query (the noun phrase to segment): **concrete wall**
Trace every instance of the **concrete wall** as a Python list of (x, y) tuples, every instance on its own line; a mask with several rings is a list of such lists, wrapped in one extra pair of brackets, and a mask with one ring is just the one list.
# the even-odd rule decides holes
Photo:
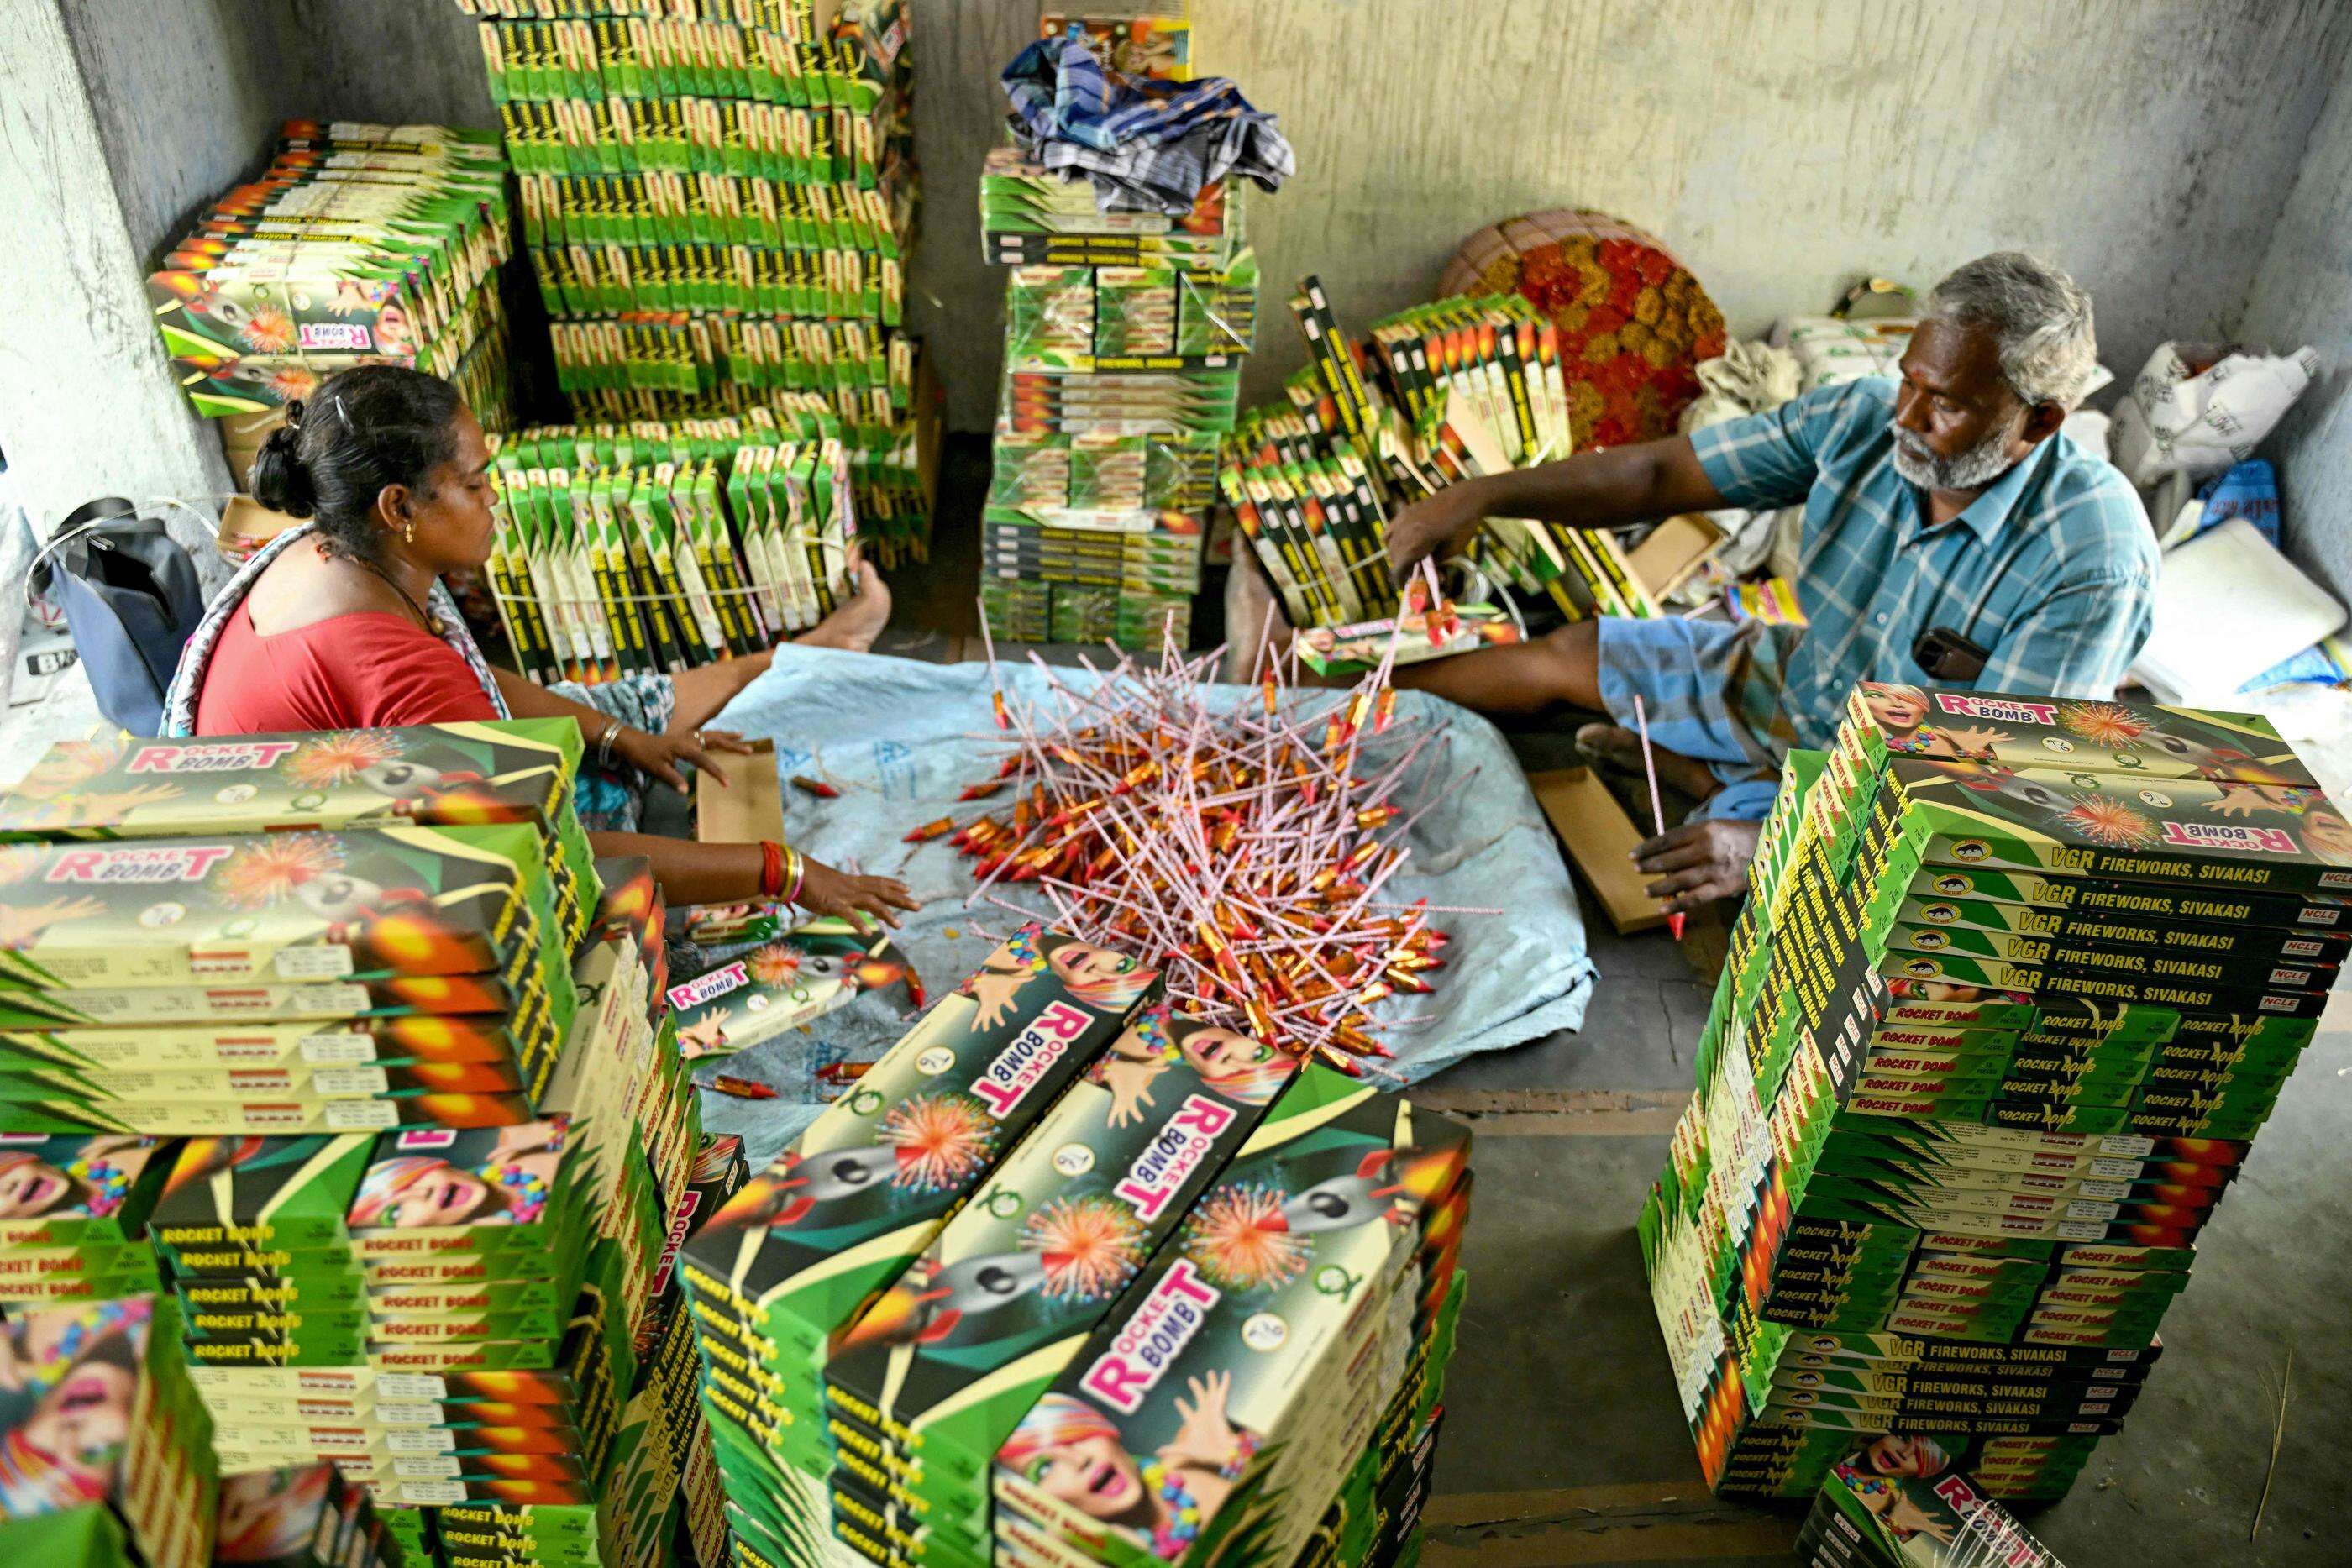
[(152, 259), (180, 236), (194, 214), (236, 181), (257, 172), (281, 120), (308, 112), (300, 83), (277, 63), (294, 54), (296, 43), (283, 5), (246, 0), (178, 0), (167, 5), (118, 5), (68, 1), (59, 6), (88, 87), (90, 106), (133, 245)]
[(289, 14), (291, 35), (300, 41), (299, 70), (313, 112), (352, 120), (495, 129), (498, 123), (479, 52), (476, 20), (449, 0), (262, 0)]
[(62, 4), (58, 0), (0, 0), (0, 299), (9, 302), (0, 334), (0, 431), (21, 497), (37, 528), (99, 494), (200, 498), (229, 488), (216, 440), (182, 398), (146, 309), (141, 279), (196, 204), (254, 167), (278, 115), (277, 76), (257, 65), (278, 50), (268, 33), (275, 9), (232, 0), (194, 0), (170, 6)]
[(2352, 464), (2352, 84), (2335, 92), (2312, 137), (2309, 151), (2232, 332), (2238, 338), (2287, 349), (2308, 343), (2319, 349), (2326, 376), (2290, 413), (2263, 451), (2279, 467), (2284, 489), (2284, 537), (2289, 553), (2340, 597), (2352, 601), (2352, 493), (2344, 482)]
[[(1241, 81), (1257, 106), (1278, 113), (1299, 154), (1297, 180), (1253, 209), (1252, 228), (1271, 289), (1317, 271), (1353, 321), (1426, 298), (1461, 235), (1490, 220), (1548, 205), (1596, 205), (1664, 235), (1745, 334), (1789, 312), (1822, 309), (1851, 277), (1867, 271), (1924, 283), (1972, 254), (2008, 245), (2044, 249), (2095, 291), (2109, 365), (2127, 375), (2161, 338), (2217, 326), (2236, 305), (2352, 34), (2352, 8), (2320, 0), (1194, 0), (1196, 61)], [(949, 305), (934, 329), (958, 423), (986, 420), (999, 328), (969, 216), (978, 161), (1003, 110), (991, 73), (1024, 36), (1006, 0), (949, 0), (926, 5), (918, 37), (929, 249), (917, 277)], [(1267, 312), (1247, 390), (1262, 398), (1302, 356), (1279, 308)]]
[[(1201, 65), (1241, 78), (1255, 102), (1282, 115), (1302, 170), (1286, 192), (1257, 203), (1253, 227), (1274, 299), (1302, 272), (1322, 275), (1349, 321), (1426, 298), (1460, 235), (1487, 220), (1541, 206), (1578, 203), (1612, 211), (1665, 235), (1745, 333), (1790, 311), (1816, 309), (1864, 270), (1925, 282), (1953, 263), (1997, 245), (2033, 245), (2070, 265), (2099, 296), (2108, 363), (2126, 375), (2160, 337), (2215, 331), (2236, 314), (2324, 101), (2352, 46), (2352, 8), (2324, 0), (1984, 0), (1960, 6), (1911, 0), (1193, 0)], [(281, 114), (491, 124), (471, 22), (451, 0), (182, 0), (162, 6), (0, 0), (0, 13), (73, 16), (75, 51), (93, 70), (92, 114), (135, 251), (157, 246), (191, 206), (251, 164)], [(973, 192), (982, 154), (1001, 134), (996, 70), (1033, 32), (1037, 0), (915, 0), (919, 152), (925, 172), (924, 231), (912, 278), (914, 324), (933, 341), (956, 424), (982, 429), (992, 414), (1003, 277), (979, 260)], [(1267, 313), (1250, 395), (1266, 397), (1300, 352), (1279, 308)]]
[[(1599, 205), (1665, 236), (1744, 333), (1792, 311), (1818, 310), (1864, 271), (1924, 282), (1969, 256), (2010, 244), (2046, 249), (2097, 291), (2110, 368), (2127, 375), (2162, 337), (2215, 329), (2237, 306), (2329, 86), (2352, 47), (2352, 7), (2318, 0), (1977, 0), (1960, 6), (1932, 0), (1193, 0), (1198, 60), (1280, 116), (1299, 153), (1299, 177), (1253, 210), (1253, 226), (1273, 302), (1251, 370), (1250, 396), (1266, 398), (1301, 354), (1279, 302), (1297, 275), (1318, 272), (1352, 321), (1427, 298), (1460, 236), (1489, 220), (1550, 204)], [(958, 426), (984, 429), (993, 415), (1003, 277), (980, 260), (975, 201), (980, 160), (1003, 133), (997, 71), (1034, 33), (1039, 0), (914, 0), (918, 155), (925, 174), (922, 235), (911, 279), (913, 324), (932, 341)], [(342, 117), (491, 123), (470, 21), (447, 0), (268, 0), (290, 10), (316, 102)]]

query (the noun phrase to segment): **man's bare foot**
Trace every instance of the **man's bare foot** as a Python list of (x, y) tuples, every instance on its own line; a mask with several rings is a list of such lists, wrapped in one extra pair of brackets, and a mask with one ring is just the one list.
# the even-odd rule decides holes
[(667, 733), (676, 737), (698, 729), (772, 663), (772, 652), (731, 658), (682, 671), (672, 677), (674, 713)]
[[(1579, 727), (1573, 739), (1580, 753), (1591, 760), (1639, 775), (1644, 772), (1640, 737), (1635, 731), (1606, 723), (1594, 723)], [(1652, 749), (1660, 783), (1696, 799), (1706, 799), (1721, 787), (1708, 765), (1653, 744)]]
[(892, 601), (890, 593), (877, 569), (870, 561), (858, 561), (856, 570), (857, 591), (850, 600), (824, 619), (817, 627), (793, 641), (796, 646), (828, 647), (855, 652), (868, 652), (888, 622)]

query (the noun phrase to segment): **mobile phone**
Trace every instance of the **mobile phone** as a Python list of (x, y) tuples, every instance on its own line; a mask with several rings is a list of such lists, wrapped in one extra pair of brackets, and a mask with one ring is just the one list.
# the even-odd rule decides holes
[(1914, 661), (1931, 679), (1954, 683), (1973, 683), (1983, 672), (1990, 659), (1990, 651), (1969, 637), (1946, 626), (1934, 626), (1919, 635), (1911, 650)]

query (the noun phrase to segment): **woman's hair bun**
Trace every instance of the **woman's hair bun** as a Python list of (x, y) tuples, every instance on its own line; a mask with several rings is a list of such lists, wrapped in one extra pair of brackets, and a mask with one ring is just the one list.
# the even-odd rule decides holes
[(316, 501), (312, 479), (299, 454), (300, 437), (296, 422), (299, 417), (299, 403), (289, 413), (289, 422), (270, 434), (257, 451), (250, 470), (247, 486), (256, 499), (271, 510), (300, 519), (314, 516)]

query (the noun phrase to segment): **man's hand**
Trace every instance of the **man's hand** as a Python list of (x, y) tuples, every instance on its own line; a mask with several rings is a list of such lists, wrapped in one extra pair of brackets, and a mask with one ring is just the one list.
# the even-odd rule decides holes
[(1392, 574), (1400, 587), (1423, 559), (1442, 554), (1463, 540), (1486, 515), (1482, 499), (1486, 490), (1473, 478), (1448, 486), (1399, 511), (1389, 522), (1389, 549)]
[(1654, 878), (1644, 891), (1662, 901), (1668, 913), (1688, 912), (1715, 900), (1740, 895), (1748, 888), (1749, 870), (1760, 836), (1760, 822), (1717, 820), (1689, 823), (1643, 841), (1633, 853), (1640, 872)]

